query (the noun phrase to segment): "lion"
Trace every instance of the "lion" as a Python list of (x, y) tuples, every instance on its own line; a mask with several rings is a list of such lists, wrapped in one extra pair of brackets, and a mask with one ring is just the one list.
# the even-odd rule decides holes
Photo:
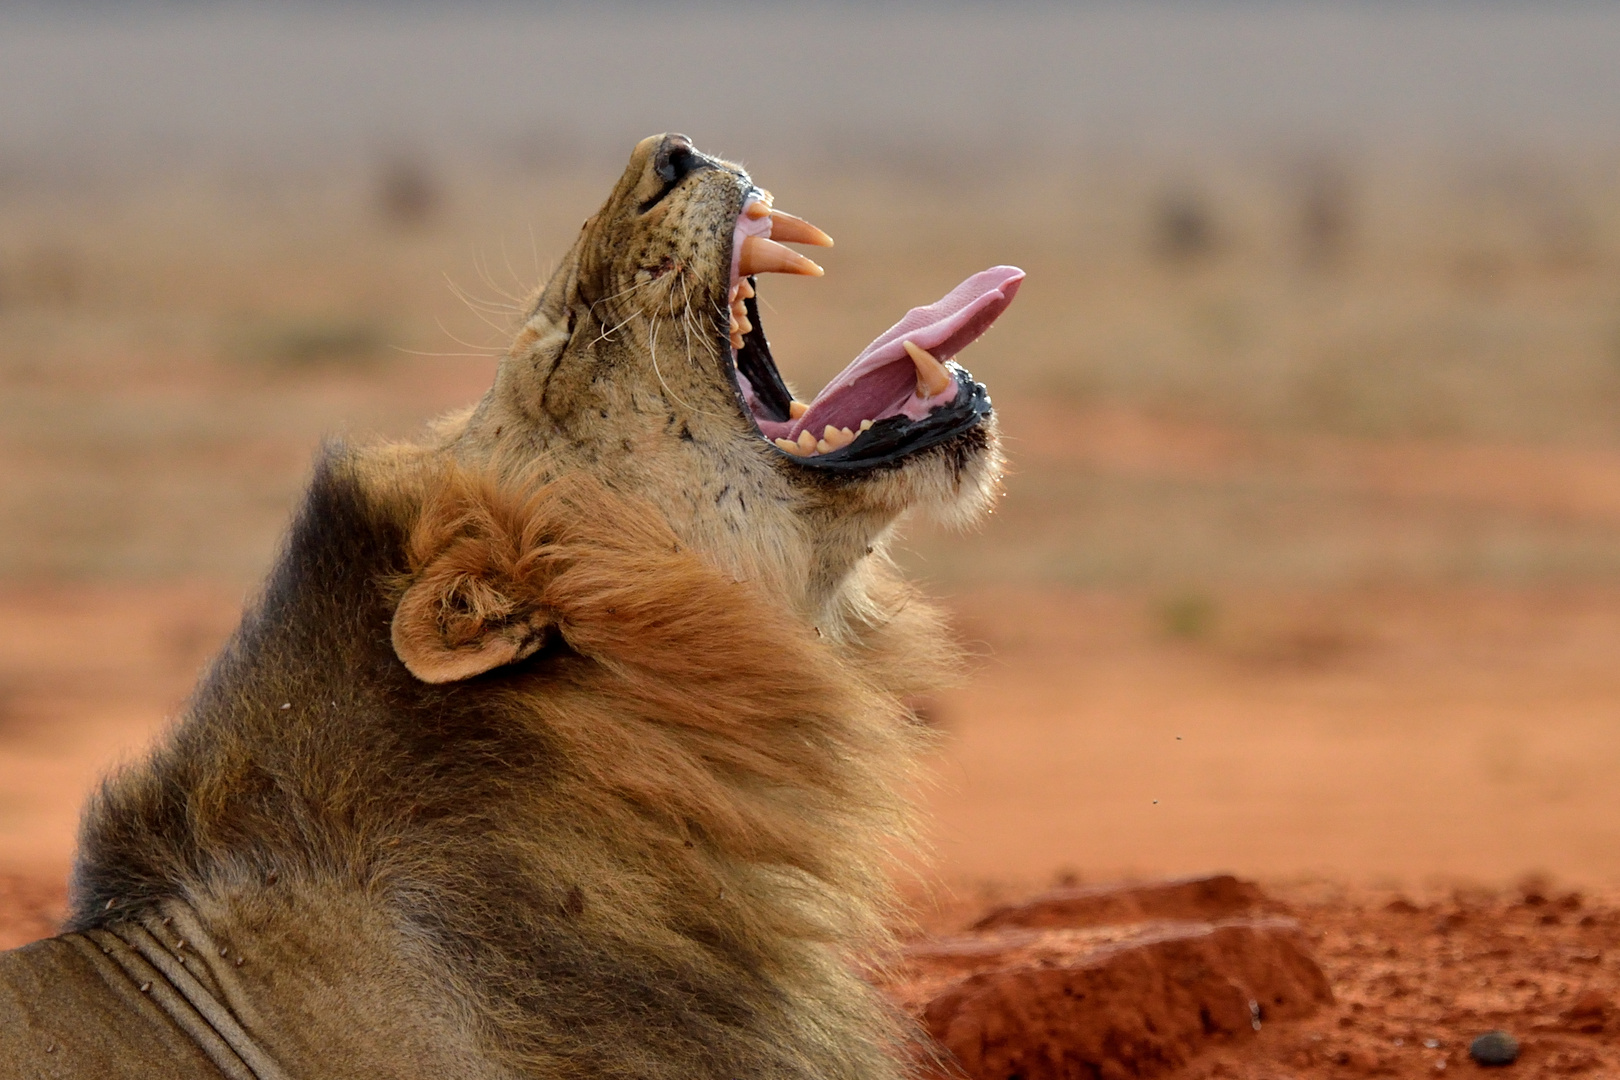
[(986, 330), (1017, 293), (1022, 271), (994, 267), (899, 321), (810, 402), (798, 401), (777, 369), (761, 326), (755, 290), (765, 272), (819, 276), (821, 268), (789, 245), (831, 244), (815, 226), (779, 210), (744, 170), (670, 133), (641, 141), (620, 181), (531, 305), (486, 397), (410, 442), (326, 447), (269, 579), (173, 727), (145, 759), (105, 780), (83, 817), (65, 933), (0, 956), (0, 1075), (36, 1077), (344, 1077), (890, 1080), (906, 1073), (911, 1033), (860, 975), (881, 951), (893, 912), (889, 861), (915, 834), (905, 794), (925, 734), (903, 703), (944, 679), (953, 661), (940, 618), (903, 583), (884, 552), (898, 521), (912, 510), (968, 521), (995, 499), (1001, 466), (990, 396), (953, 357)]

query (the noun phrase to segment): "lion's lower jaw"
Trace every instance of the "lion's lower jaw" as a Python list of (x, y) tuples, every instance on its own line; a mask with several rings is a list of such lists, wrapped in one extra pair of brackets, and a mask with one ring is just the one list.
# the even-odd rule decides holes
[(953, 442), (920, 454), (890, 481), (896, 486), (896, 496), (906, 510), (951, 529), (965, 529), (977, 525), (992, 512), (1001, 495), (1005, 466), (995, 418), (991, 414), (977, 427)]

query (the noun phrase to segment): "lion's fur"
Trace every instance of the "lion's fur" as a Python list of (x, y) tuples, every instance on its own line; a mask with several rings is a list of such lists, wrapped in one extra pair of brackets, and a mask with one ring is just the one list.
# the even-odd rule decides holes
[(923, 734), (902, 701), (939, 685), (952, 659), (939, 618), (898, 579), (882, 550), (898, 513), (922, 499), (943, 507), (984, 501), (997, 469), (991, 428), (859, 482), (805, 478), (749, 431), (707, 359), (652, 363), (660, 316), (621, 306), (627, 281), (665, 298), (714, 288), (713, 223), (734, 221), (748, 178), (717, 162), (650, 224), (646, 178), (668, 140), (649, 140), (536, 305), (488, 399), (412, 444), (327, 449), (272, 577), (173, 730), (145, 761), (110, 779), (87, 812), (74, 884), (73, 930), (139, 922), (161, 936), (189, 927), (195, 965), (293, 1075), (891, 1078), (903, 1072), (903, 1027), (855, 972), (885, 943), (888, 856), (912, 837), (904, 794)]

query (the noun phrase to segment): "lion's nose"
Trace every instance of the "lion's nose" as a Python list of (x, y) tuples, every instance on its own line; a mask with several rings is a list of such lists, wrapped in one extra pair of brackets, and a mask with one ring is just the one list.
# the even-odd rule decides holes
[(669, 186), (677, 183), (687, 175), (707, 163), (707, 159), (694, 148), (688, 138), (681, 134), (670, 134), (665, 137), (653, 157), (653, 167), (660, 180)]

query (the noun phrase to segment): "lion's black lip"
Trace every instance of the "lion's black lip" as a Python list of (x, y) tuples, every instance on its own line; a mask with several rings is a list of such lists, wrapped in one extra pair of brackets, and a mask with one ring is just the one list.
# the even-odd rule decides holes
[(782, 457), (799, 467), (837, 471), (854, 471), (896, 464), (918, 452), (949, 441), (973, 429), (992, 413), (992, 404), (987, 388), (959, 366), (952, 364), (951, 368), (959, 389), (953, 400), (915, 421), (903, 416), (892, 416), (876, 422), (848, 446), (807, 457), (799, 457), (777, 450)]

